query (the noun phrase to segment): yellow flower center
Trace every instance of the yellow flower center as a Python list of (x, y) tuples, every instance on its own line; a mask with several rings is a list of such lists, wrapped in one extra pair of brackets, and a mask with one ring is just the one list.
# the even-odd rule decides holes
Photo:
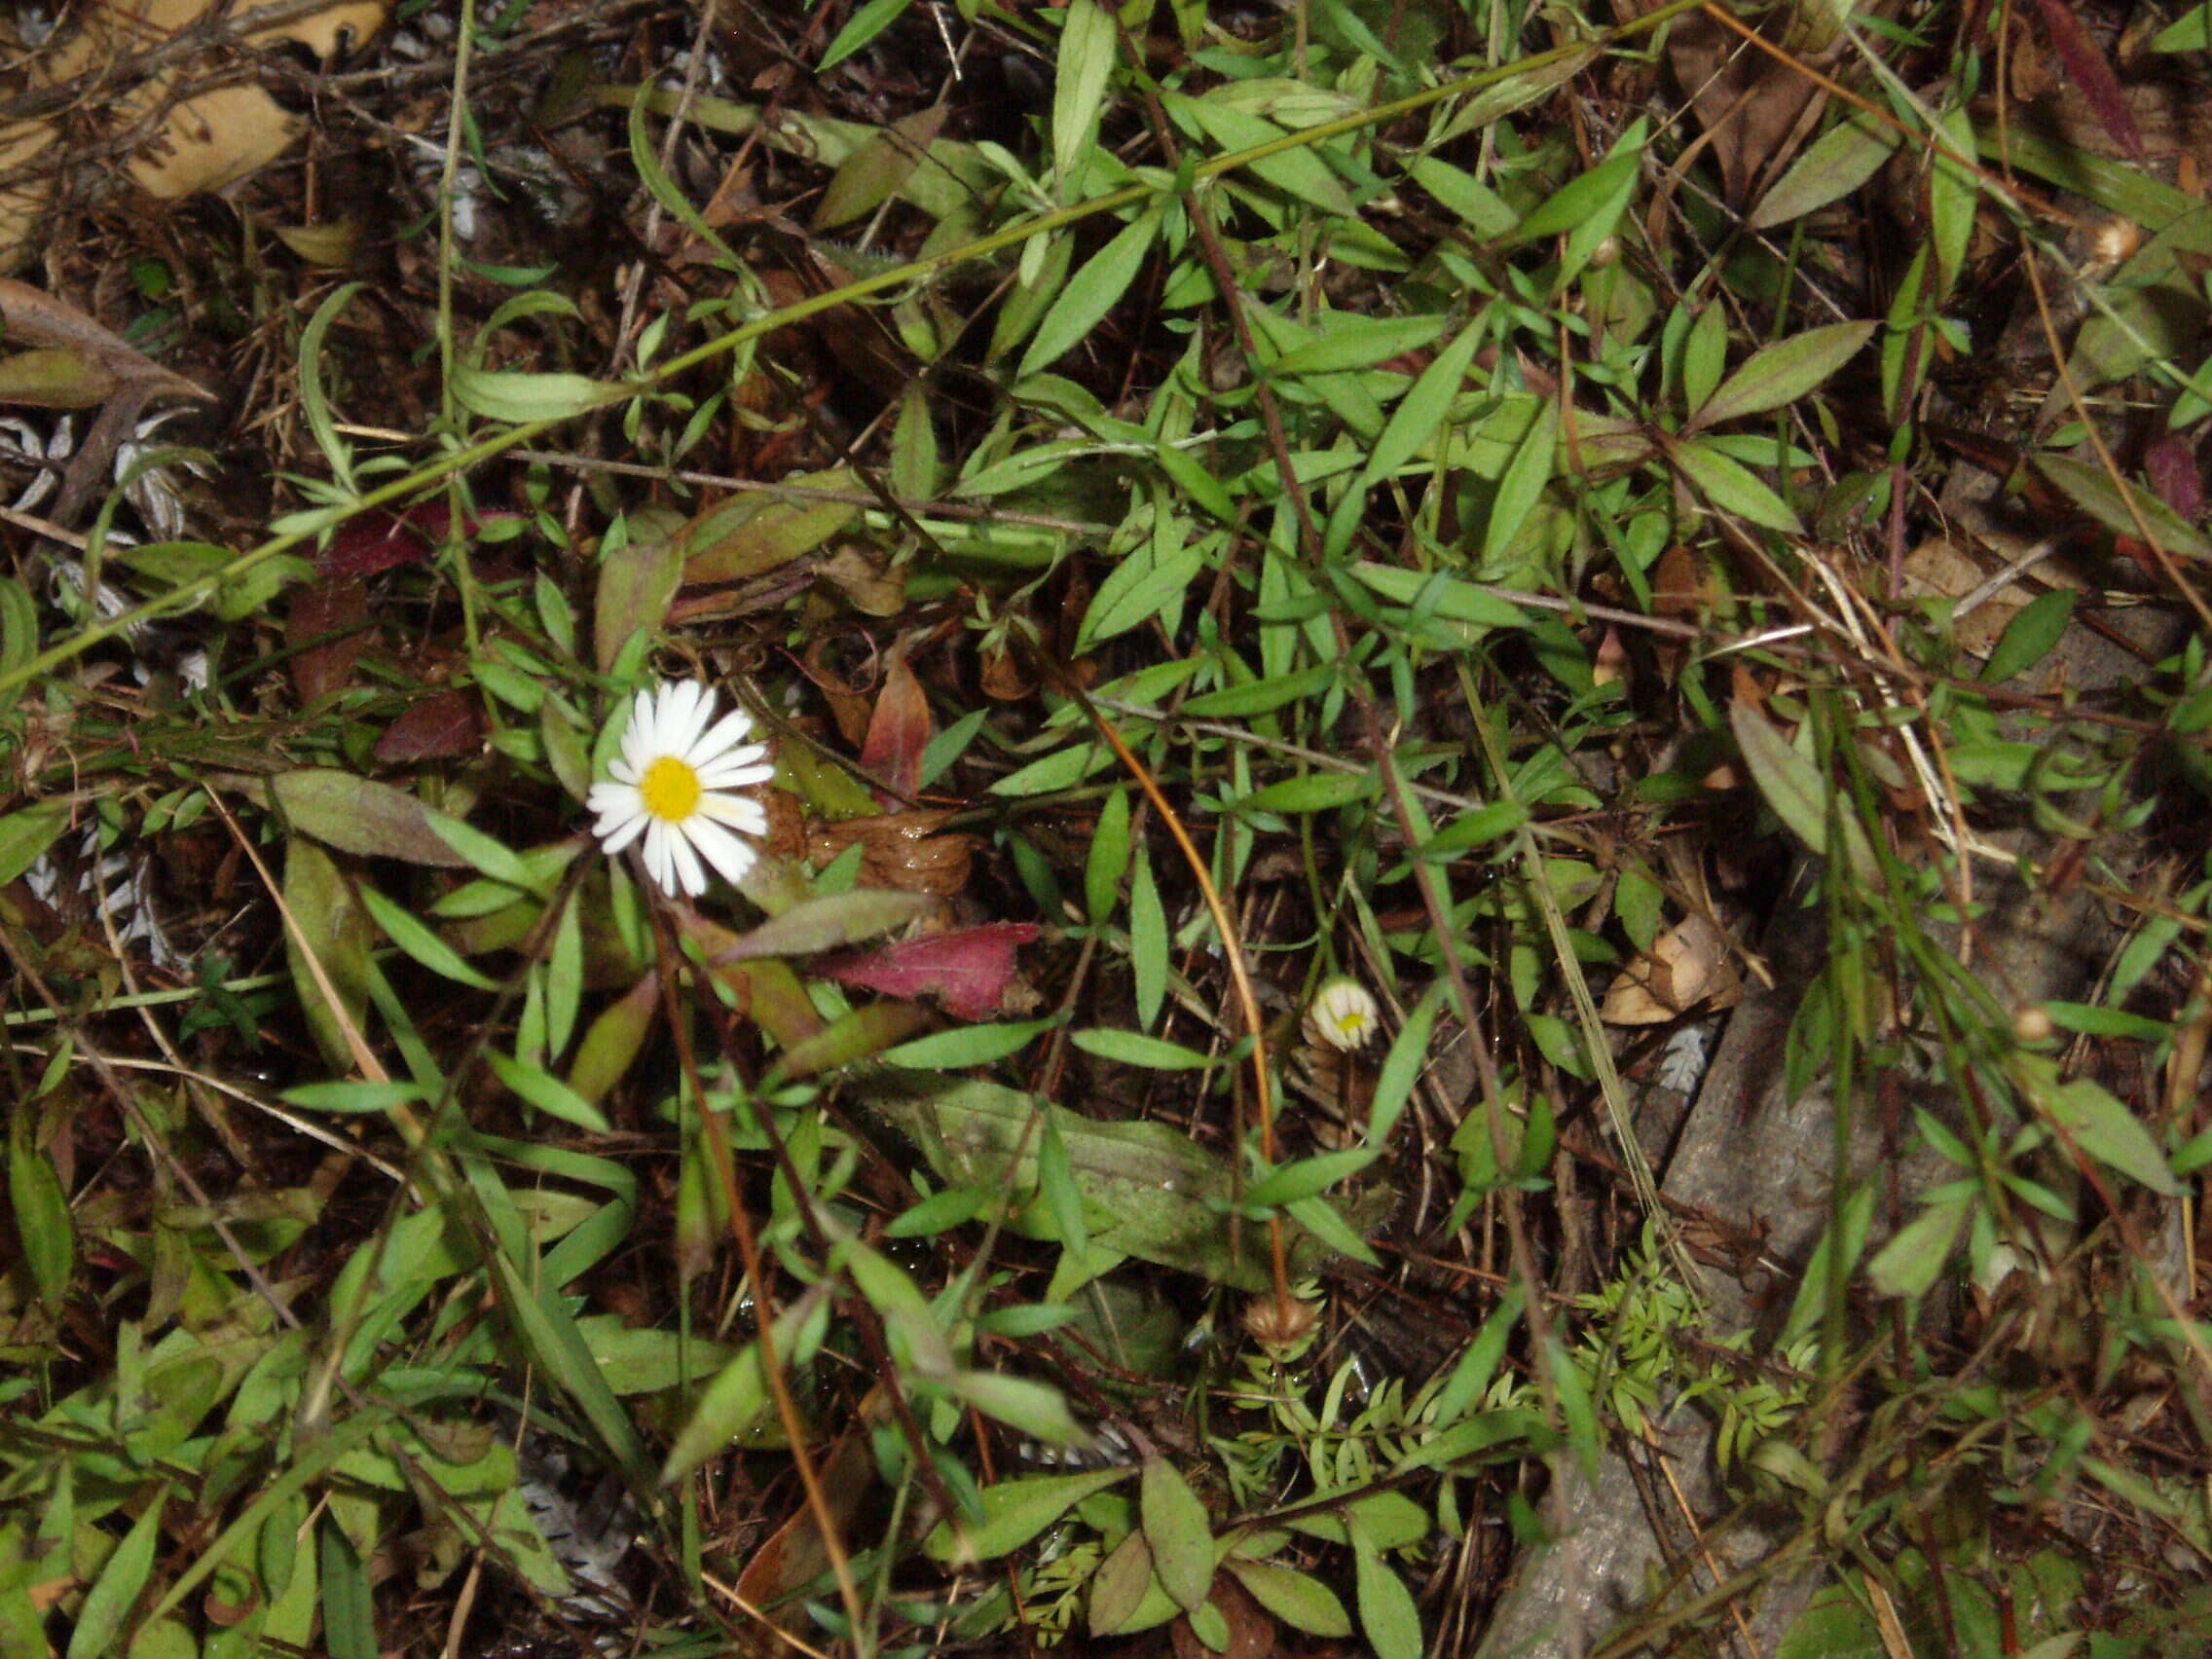
[(687, 819), (696, 811), (703, 793), (698, 774), (694, 768), (679, 757), (664, 756), (653, 760), (645, 773), (639, 789), (645, 812), (665, 823), (676, 823)]

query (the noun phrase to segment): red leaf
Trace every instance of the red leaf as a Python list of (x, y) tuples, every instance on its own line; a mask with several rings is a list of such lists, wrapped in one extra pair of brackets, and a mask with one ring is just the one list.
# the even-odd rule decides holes
[(2151, 445), (2144, 456), (2147, 478), (2157, 496), (2188, 524), (2196, 525), (2205, 511), (2203, 483), (2191, 442), (2178, 434), (2169, 434)]
[(2131, 159), (2142, 160), (2144, 153), (2142, 139), (2116, 75), (2089, 36), (2074, 6), (2062, 0), (2037, 0), (2037, 7), (2053, 47), (2083, 97), (2101, 126)]
[(862, 766), (888, 783), (890, 792), (875, 791), (878, 803), (890, 811), (909, 802), (919, 793), (923, 753), (933, 734), (934, 723), (926, 694), (906, 664), (903, 646), (893, 649), (868, 725), (862, 755)]
[(427, 758), (454, 756), (473, 751), (479, 743), (481, 728), (476, 701), (465, 692), (452, 690), (440, 692), (413, 705), (398, 717), (374, 745), (375, 757), (386, 764), (400, 764)]
[(355, 662), (368, 643), (366, 589), (355, 580), (325, 580), (294, 589), (286, 620), (286, 644), (299, 648), (292, 660), (292, 675), (303, 708), (347, 684)]
[(387, 513), (362, 513), (340, 528), (328, 547), (317, 556), (316, 565), (326, 578), (361, 578), (428, 558), (433, 544), (425, 535), (403, 520)]
[(1038, 938), (1038, 927), (1023, 923), (992, 923), (889, 945), (879, 950), (822, 959), (814, 970), (846, 985), (903, 997), (935, 995), (950, 1014), (963, 1019), (981, 1019), (999, 1012), (1007, 985), (1014, 976), (1015, 948)]

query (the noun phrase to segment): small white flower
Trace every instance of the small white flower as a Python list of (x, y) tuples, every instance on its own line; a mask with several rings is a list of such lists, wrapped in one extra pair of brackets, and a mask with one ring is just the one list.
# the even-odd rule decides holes
[(763, 838), (768, 829), (765, 810), (757, 800), (730, 793), (767, 781), (773, 774), (765, 744), (746, 744), (753, 718), (741, 708), (708, 727), (715, 712), (715, 695), (703, 685), (689, 681), (661, 684), (653, 693), (638, 692), (620, 743), (620, 756), (608, 765), (611, 781), (593, 784), (586, 804), (597, 816), (594, 831), (611, 857), (644, 832), (643, 854), (648, 875), (671, 896), (697, 896), (707, 883), (701, 856), (733, 884), (741, 880), (759, 855), (744, 837)]
[(1309, 1032), (1318, 1042), (1346, 1052), (1364, 1046), (1380, 1027), (1379, 1008), (1374, 997), (1358, 980), (1346, 976), (1327, 980), (1317, 991), (1307, 1020)]

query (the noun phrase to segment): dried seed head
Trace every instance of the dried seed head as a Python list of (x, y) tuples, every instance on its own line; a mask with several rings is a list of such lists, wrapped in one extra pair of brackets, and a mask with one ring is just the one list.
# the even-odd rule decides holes
[(1317, 1323), (1318, 1308), (1313, 1303), (1293, 1299), (1279, 1301), (1270, 1293), (1253, 1298), (1244, 1309), (1241, 1322), (1247, 1335), (1272, 1357), (1280, 1359), (1294, 1350), (1311, 1335)]
[(2022, 1004), (2015, 1012), (2013, 1018), (2014, 1036), (2023, 1043), (2040, 1044), (2048, 1041), (2054, 1033), (2054, 1024), (2047, 1011), (2041, 1004)]

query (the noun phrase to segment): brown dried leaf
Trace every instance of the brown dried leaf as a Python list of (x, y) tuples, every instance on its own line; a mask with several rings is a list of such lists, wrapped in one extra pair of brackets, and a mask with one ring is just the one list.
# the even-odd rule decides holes
[(926, 693), (906, 663), (903, 643), (892, 650), (869, 722), (862, 754), (862, 766), (888, 786), (889, 793), (875, 791), (878, 803), (890, 809), (918, 795), (923, 754), (934, 732), (934, 721)]
[(1754, 181), (1774, 174), (1806, 140), (1825, 107), (1825, 96), (1808, 77), (1699, 12), (1677, 20), (1669, 37), (1669, 62), (1706, 130), (1729, 204), (1740, 207), (1752, 198)]
[(1601, 1010), (1601, 1019), (1613, 1025), (1664, 1024), (1709, 999), (1715, 1010), (1731, 1006), (1741, 997), (1741, 987), (1730, 957), (1728, 940), (1714, 922), (1702, 914), (1692, 915), (1655, 940), (1651, 950), (1631, 961), (1616, 977)]
[(856, 843), (863, 847), (861, 885), (950, 897), (963, 890), (970, 874), (975, 838), (966, 834), (937, 832), (950, 814), (944, 811), (909, 811), (814, 826), (808, 837), (808, 856), (820, 867)]

